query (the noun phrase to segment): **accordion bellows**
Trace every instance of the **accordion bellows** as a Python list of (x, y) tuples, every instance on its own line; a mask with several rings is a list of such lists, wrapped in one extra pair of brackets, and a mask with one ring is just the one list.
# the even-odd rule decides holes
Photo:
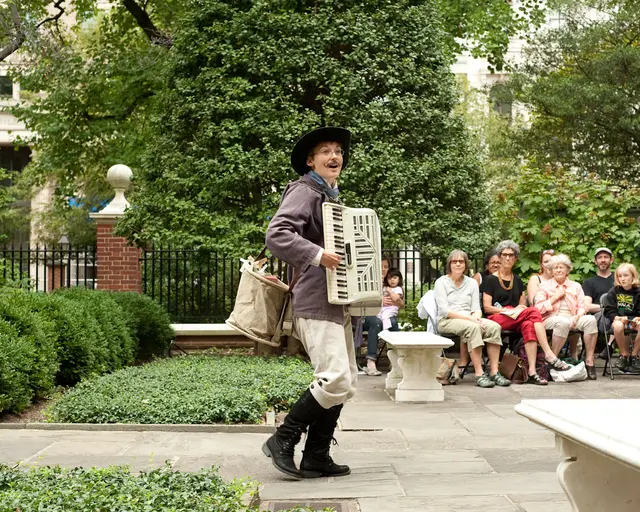
[(341, 263), (335, 271), (327, 271), (328, 303), (349, 306), (350, 313), (354, 316), (366, 316), (378, 314), (382, 303), (381, 244), (380, 228), (377, 215), (374, 210), (363, 208), (352, 208), (337, 204), (325, 202), (322, 206), (323, 210), (324, 248), (328, 251), (342, 256)]

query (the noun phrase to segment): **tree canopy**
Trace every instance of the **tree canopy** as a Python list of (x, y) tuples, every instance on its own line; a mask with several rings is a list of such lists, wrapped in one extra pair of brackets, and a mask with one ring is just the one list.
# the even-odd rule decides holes
[(299, 2), (276, 1), (244, 4), (194, 0), (175, 39), (167, 76), (168, 86), (160, 93), (153, 123), (157, 134), (149, 143), (132, 200), (136, 206), (125, 219), (124, 232), (139, 240), (166, 240), (229, 250), (261, 245), (268, 220), (276, 209), (284, 183), (295, 177), (289, 163), (290, 151), (299, 135), (319, 125), (336, 125), (351, 128), (354, 138), (350, 165), (340, 182), (348, 204), (370, 206), (378, 211), (387, 244), (410, 243), (430, 251), (446, 250), (457, 244), (467, 246), (484, 242), (488, 200), (483, 192), (482, 172), (470, 152), (462, 121), (451, 114), (457, 97), (449, 67), (451, 62), (433, 6), (420, 2), (382, 0), (375, 2)]
[(640, 10), (636, 1), (568, 0), (555, 0), (564, 20), (562, 27), (541, 31), (528, 45), (523, 65), (510, 82), (518, 100), (524, 103), (531, 112), (531, 127), (522, 133), (521, 144), (526, 153), (543, 167), (547, 164), (569, 167), (585, 176), (591, 173), (624, 184), (638, 177), (640, 168)]
[[(424, 28), (389, 2), (373, 2), (359, 11), (355, 2), (266, 0), (181, 2), (166, 0), (120, 0), (107, 12), (96, 11), (96, 0), (76, 2), (33, 0), (18, 2), (11, 0), (0, 5), (0, 23), (7, 28), (0, 38), (0, 60), (20, 48), (24, 50), (11, 72), (21, 83), (24, 101), (13, 111), (38, 136), (28, 142), (38, 155), (21, 178), (23, 191), (48, 181), (56, 184), (56, 203), (46, 220), (62, 229), (63, 218), (79, 216), (71, 212), (66, 198), (81, 195), (85, 212), (110, 194), (103, 177), (112, 163), (125, 163), (134, 169), (140, 189), (158, 173), (185, 165), (179, 154), (201, 163), (206, 144), (197, 155), (188, 138), (189, 126), (222, 130), (206, 171), (225, 175), (228, 182), (236, 186), (230, 176), (249, 161), (262, 163), (264, 169), (242, 183), (250, 186), (232, 200), (233, 206), (246, 201), (246, 218), (252, 215), (257, 225), (247, 236), (256, 240), (284, 180), (289, 178), (285, 150), (303, 130), (327, 122), (347, 124), (354, 129), (356, 144), (352, 168), (344, 176), (344, 196), (384, 209), (390, 241), (408, 237), (422, 221), (444, 229), (454, 216), (474, 225), (482, 212), (465, 199), (473, 188), (481, 189), (481, 178), (472, 157), (463, 157), (467, 142), (459, 119), (449, 117), (454, 100), (448, 68), (452, 54), (465, 48), (488, 59), (497, 68), (502, 67), (509, 37), (538, 22), (542, 11), (538, 0), (523, 1), (521, 10), (513, 10), (504, 0), (404, 1), (400, 5), (418, 17)], [(224, 206), (209, 234), (235, 225), (236, 210), (200, 188), (201, 169), (185, 194), (192, 194), (191, 212), (197, 220), (204, 210)], [(298, 35), (292, 53), (280, 39), (278, 30), (290, 41), (291, 28), (283, 25), (290, 13), (316, 21), (295, 26), (309, 31)], [(460, 191), (437, 197), (457, 177), (466, 180)], [(128, 226), (131, 235), (141, 239), (141, 211)], [(220, 114), (208, 119), (211, 109), (221, 109), (212, 98), (229, 106), (223, 125)], [(405, 204), (382, 200), (383, 194), (391, 197), (391, 179)], [(162, 125), (167, 121), (183, 138), (176, 141)], [(329, 78), (338, 80), (327, 97), (325, 83)], [(407, 151), (409, 139), (417, 138), (416, 152)], [(424, 34), (431, 47), (416, 41), (416, 34)], [(163, 230), (148, 226), (147, 233), (159, 236)], [(184, 228), (200, 224), (186, 216)], [(309, 51), (321, 52), (323, 59), (307, 57)], [(381, 19), (394, 28), (380, 31)], [(235, 35), (232, 47), (225, 36), (227, 31)], [(200, 64), (206, 64), (207, 72), (196, 76)], [(427, 236), (416, 235), (415, 242), (427, 243)], [(389, 176), (385, 189), (375, 182)], [(174, 99), (182, 117), (172, 112)], [(214, 37), (207, 42), (198, 29)], [(274, 176), (265, 177), (277, 164), (278, 170)], [(294, 83), (304, 71), (310, 77)], [(344, 114), (338, 101), (348, 101)], [(262, 118), (250, 108), (264, 109)], [(213, 83), (222, 77), (231, 78), (221, 84)], [(280, 72), (288, 86), (280, 86)], [(376, 27), (368, 36), (364, 27)], [(175, 208), (187, 207), (177, 199)], [(447, 178), (448, 166), (456, 170)], [(333, 36), (319, 37), (324, 30)], [(398, 19), (387, 19), (391, 11)]]

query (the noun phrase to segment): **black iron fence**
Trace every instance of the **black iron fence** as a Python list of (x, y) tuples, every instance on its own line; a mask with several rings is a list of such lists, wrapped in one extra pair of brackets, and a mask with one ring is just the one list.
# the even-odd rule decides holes
[[(227, 318), (232, 310), (240, 275), (241, 260), (215, 252), (177, 249), (166, 247), (144, 251), (141, 259), (143, 282), (143, 292), (155, 299), (167, 308), (174, 322), (181, 323), (221, 323)], [(383, 252), (391, 261), (391, 266), (400, 269), (404, 278), (405, 297), (410, 301), (415, 302), (423, 295), (444, 272), (445, 259), (426, 257), (414, 249), (388, 250)], [(286, 282), (286, 264), (273, 258), (268, 261), (269, 271), (277, 275)], [(481, 269), (482, 259), (472, 260), (472, 272)]]
[(96, 288), (96, 247), (73, 247), (69, 245), (44, 246), (23, 244), (19, 246), (6, 246), (0, 247), (0, 284), (19, 286), (38, 291), (50, 291), (57, 288), (64, 287), (83, 286), (89, 288)]
[[(141, 252), (142, 291), (156, 300), (166, 308), (175, 323), (222, 323), (232, 311), (240, 275), (241, 259), (216, 252), (158, 247)], [(96, 247), (49, 246), (37, 246), (21, 245), (0, 247), (0, 285), (20, 285), (31, 290), (48, 291), (62, 287), (83, 286), (89, 288), (97, 288)], [(426, 256), (413, 249), (385, 250), (384, 255), (390, 259), (392, 267), (398, 268), (403, 274), (406, 300), (415, 303), (444, 272), (445, 259)], [(286, 264), (272, 257), (267, 264), (270, 272), (277, 275), (286, 282)], [(472, 272), (481, 270), (482, 260), (476, 259), (471, 262)]]

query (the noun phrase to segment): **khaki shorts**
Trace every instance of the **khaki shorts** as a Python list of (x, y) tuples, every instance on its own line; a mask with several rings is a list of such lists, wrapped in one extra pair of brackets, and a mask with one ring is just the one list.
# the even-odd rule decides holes
[(441, 333), (452, 334), (460, 337), (461, 341), (467, 343), (470, 350), (475, 348), (484, 346), (485, 343), (490, 343), (502, 345), (501, 332), (501, 328), (499, 324), (491, 320), (483, 319), (485, 326), (484, 333), (479, 323), (473, 321), (461, 319), (449, 319), (445, 318), (440, 320), (438, 324), (438, 331)]
[[(553, 336), (561, 338), (567, 338), (571, 329), (570, 328), (571, 317), (556, 315), (545, 319), (544, 324), (545, 330), (553, 330)], [(598, 327), (596, 318), (592, 315), (583, 315), (577, 321), (574, 330), (580, 331), (586, 334), (598, 334)]]
[(312, 394), (319, 404), (326, 409), (344, 403), (355, 394), (358, 374), (350, 315), (345, 314), (344, 326), (334, 322), (322, 320), (294, 317), (294, 328), (293, 335), (301, 341), (311, 361), (314, 371), (314, 380), (309, 387)]

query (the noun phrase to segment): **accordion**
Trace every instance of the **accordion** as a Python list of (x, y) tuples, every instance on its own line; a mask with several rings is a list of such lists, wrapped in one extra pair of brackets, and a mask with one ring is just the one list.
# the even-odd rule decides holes
[(370, 316), (379, 313), (382, 303), (381, 242), (380, 229), (377, 215), (374, 210), (363, 208), (350, 208), (334, 203), (325, 202), (322, 206), (325, 250), (341, 255), (342, 259), (335, 271), (326, 271), (328, 303), (347, 306), (352, 316)]

